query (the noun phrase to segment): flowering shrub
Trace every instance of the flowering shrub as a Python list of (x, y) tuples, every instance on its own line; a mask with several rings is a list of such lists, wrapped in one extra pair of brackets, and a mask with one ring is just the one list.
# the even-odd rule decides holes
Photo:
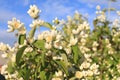
[[(41, 11), (36, 7), (38, 6), (32, 5), (34, 6), (30, 6), (28, 13), (33, 19), (32, 25), (31, 23), (30, 25), (31, 29), (29, 33), (27, 34), (26, 35), (26, 30), (24, 24), (15, 18), (12, 19), (12, 21), (8, 21), (8, 28), (9, 26), (8, 32), (12, 32), (15, 30), (19, 31), (18, 32), (18, 41), (16, 45), (12, 48), (8, 45), (1, 43), (0, 44), (0, 51), (2, 51), (3, 52), (2, 57), (7, 58), (8, 60), (7, 64), (3, 65), (1, 72), (5, 77), (6, 79), (11, 80), (120, 80), (120, 31), (119, 26), (120, 28), (120, 23), (119, 19), (114, 20), (116, 21), (110, 22), (107, 18), (103, 9), (102, 11), (98, 5), (97, 8), (97, 16), (93, 22), (94, 24), (94, 30), (91, 31), (90, 28), (89, 24), (84, 16), (83, 16), (76, 11), (73, 17), (69, 16), (68, 16), (66, 21), (62, 20), (54, 19), (52, 24), (49, 23), (39, 19), (39, 14)], [(35, 31), (41, 26), (43, 26), (49, 28), (49, 30), (41, 32), (35, 39)], [(117, 12), (119, 17), (120, 13), (118, 10)]]

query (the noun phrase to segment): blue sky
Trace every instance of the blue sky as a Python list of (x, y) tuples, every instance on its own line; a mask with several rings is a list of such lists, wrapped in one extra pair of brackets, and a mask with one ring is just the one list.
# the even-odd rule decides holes
[[(84, 15), (84, 16), (88, 15), (88, 19), (91, 24), (89, 25), (91, 25), (91, 29), (93, 28), (92, 25), (92, 20), (94, 19), (95, 15), (96, 7), (97, 5), (101, 5), (102, 8), (107, 8), (108, 6), (108, 0), (0, 0), (0, 6), (1, 4), (0, 9), (0, 42), (8, 43), (8, 44), (12, 45), (16, 40), (14, 34), (16, 33), (7, 33), (6, 30), (8, 29), (7, 25), (7, 21), (12, 19), (13, 17), (17, 17), (16, 18), (21, 20), (25, 25), (28, 31), (29, 30), (30, 30), (29, 24), (33, 21), (32, 20), (27, 13), (28, 10), (30, 5), (34, 4), (38, 6), (42, 11), (40, 15), (40, 18), (46, 21), (51, 22), (52, 22), (52, 18), (53, 19), (56, 17), (58, 17), (58, 19), (66, 19), (66, 16), (69, 15), (73, 15), (76, 10), (80, 11), (78, 12), (80, 13)], [(116, 1), (118, 2), (111, 3), (111, 7), (114, 7), (118, 9), (120, 8), (120, 1)], [(114, 14), (111, 14), (111, 19), (115, 17)]]

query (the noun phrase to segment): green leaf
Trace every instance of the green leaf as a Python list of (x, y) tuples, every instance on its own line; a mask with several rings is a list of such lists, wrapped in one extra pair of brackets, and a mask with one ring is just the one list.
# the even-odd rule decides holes
[(69, 75), (66, 63), (63, 61), (55, 61), (57, 64), (58, 65), (61, 67), (66, 74), (66, 76), (70, 76)]
[(18, 65), (23, 54), (23, 53), (27, 46), (24, 46), (20, 48), (17, 52), (16, 57), (16, 61), (17, 65)]
[(65, 54), (61, 54), (62, 57), (67, 66), (68, 66), (68, 60), (66, 55)]
[(46, 22), (43, 23), (45, 24), (41, 25), (50, 29), (52, 29), (52, 25), (50, 23)]
[(10, 61), (8, 64), (9, 67), (7, 69), (8, 72), (12, 74), (14, 71), (13, 63)]
[(27, 69), (25, 76), (25, 80), (29, 80), (30, 76), (30, 69)]
[(32, 28), (29, 33), (29, 37), (30, 39), (33, 38), (34, 35), (36, 30), (36, 26), (35, 28)]
[(79, 50), (78, 45), (73, 45), (75, 46), (72, 46), (73, 55), (73, 59), (74, 63), (78, 63), (77, 62), (79, 58)]
[(45, 41), (43, 40), (36, 40), (33, 44), (34, 46), (40, 49), (45, 50), (44, 44), (45, 46)]
[(42, 66), (45, 66), (45, 54), (43, 52), (41, 58)]
[(40, 73), (40, 77), (41, 79), (39, 80), (46, 80), (46, 74), (45, 76), (46, 72), (45, 71), (41, 71)]
[(26, 37), (25, 33), (24, 35), (19, 35), (18, 42), (20, 45), (25, 43), (24, 42), (24, 41)]

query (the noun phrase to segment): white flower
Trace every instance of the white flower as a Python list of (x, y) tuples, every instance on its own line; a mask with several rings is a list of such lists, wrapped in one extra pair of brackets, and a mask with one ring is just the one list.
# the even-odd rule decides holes
[(44, 21), (42, 20), (35, 20), (31, 23), (33, 24), (30, 24), (31, 29), (32, 28), (35, 28), (40, 26), (44, 24)]
[(89, 70), (87, 72), (88, 77), (89, 76), (93, 76), (93, 71)]
[(57, 71), (59, 72), (55, 72), (55, 74), (58, 78), (59, 77), (63, 75), (62, 71)]
[(51, 21), (55, 24), (59, 24), (59, 21), (57, 17), (56, 16), (55, 20)]
[(101, 8), (100, 5), (97, 5), (96, 8), (98, 10), (102, 9)]
[(72, 17), (71, 16), (67, 16), (68, 22), (71, 22), (72, 21)]
[(83, 70), (82, 73), (82, 74), (85, 78), (87, 75), (87, 71)]
[(58, 49), (62, 49), (62, 47), (60, 41), (56, 40), (54, 43), (54, 47)]
[(38, 9), (36, 5), (30, 5), (30, 8), (27, 13), (33, 18), (35, 19), (39, 17), (39, 13), (42, 11)]
[(99, 65), (98, 65), (95, 63), (90, 66), (90, 70), (94, 71), (94, 70), (98, 69)]
[(26, 32), (26, 28), (24, 27), (22, 27), (18, 29), (19, 34), (25, 34)]
[(56, 36), (56, 40), (61, 40), (62, 39), (62, 35), (61, 34), (57, 34)]
[(115, 19), (113, 22), (113, 27), (120, 27), (120, 20), (119, 19)]
[(80, 16), (78, 11), (75, 11), (74, 18), (75, 20), (79, 20)]
[(82, 63), (81, 66), (85, 69), (86, 69), (90, 67), (90, 63), (86, 61)]
[(106, 16), (104, 12), (102, 12), (98, 17), (97, 15), (97, 19), (102, 22), (105, 22), (106, 20)]
[(38, 40), (43, 40), (44, 39), (44, 35), (43, 34), (39, 34), (38, 36)]
[(2, 54), (1, 55), (2, 58), (7, 58), (7, 53), (4, 53)]
[(54, 29), (50, 31), (49, 33), (52, 37), (56, 37), (54, 36), (58, 35), (57, 32), (58, 31)]
[(11, 32), (12, 32), (17, 29), (17, 30), (21, 28), (22, 27), (24, 27), (24, 24), (20, 22), (20, 20), (15, 19), (17, 18), (13, 18), (12, 21), (8, 21), (8, 28), (10, 28), (6, 31)]
[(60, 78), (52, 78), (52, 80), (63, 80)]
[(120, 11), (115, 12), (120, 16)]
[(92, 45), (94, 47), (100, 46), (99, 45), (95, 40)]
[(120, 77), (118, 77), (117, 80), (120, 80)]
[(71, 47), (68, 47), (63, 49), (65, 50), (67, 54), (70, 54), (72, 52)]
[(5, 73), (7, 68), (8, 68), (8, 65), (6, 64), (4, 65), (3, 65), (1, 70), (1, 74), (4, 74)]
[(45, 38), (46, 42), (52, 42), (53, 38), (51, 34), (47, 34)]
[(47, 49), (51, 49), (52, 47), (51, 43), (45, 43), (45, 48)]
[(24, 52), (27, 53), (28, 52), (32, 52), (33, 50), (33, 48), (31, 47), (27, 47)]
[(78, 71), (76, 71), (75, 76), (76, 78), (81, 79), (83, 76), (82, 72)]
[(73, 34), (78, 34), (80, 31), (78, 27), (76, 30), (74, 28), (72, 31)]
[(70, 39), (70, 44), (71, 46), (76, 44), (78, 42), (78, 38), (74, 38), (73, 35)]
[(0, 43), (0, 51), (6, 51), (8, 49), (8, 45), (4, 44), (5, 43)]

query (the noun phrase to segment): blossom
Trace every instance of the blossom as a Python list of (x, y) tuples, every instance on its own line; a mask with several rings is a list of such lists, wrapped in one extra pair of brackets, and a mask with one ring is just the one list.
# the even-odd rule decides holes
[(102, 9), (101, 8), (100, 5), (97, 5), (96, 8), (98, 10)]
[(22, 27), (18, 29), (19, 34), (25, 34), (26, 32), (26, 28), (24, 27)]
[(43, 34), (39, 34), (38, 36), (38, 40), (43, 40), (44, 39), (44, 35)]
[(67, 54), (70, 54), (72, 52), (71, 47), (68, 47), (63, 49), (65, 50)]
[(76, 78), (81, 79), (83, 76), (82, 72), (78, 71), (76, 71), (75, 76)]
[(60, 78), (52, 78), (52, 80), (63, 80)]
[(120, 16), (120, 11), (115, 12)]
[(31, 23), (33, 24), (30, 24), (31, 29), (32, 28), (35, 28), (40, 26), (44, 24), (44, 21), (42, 20), (35, 20)]
[(106, 20), (106, 16), (104, 12), (101, 12), (100, 15), (97, 16), (97, 19), (102, 22), (105, 22)]
[(7, 53), (4, 53), (0, 56), (3, 58), (7, 58)]
[(73, 34), (78, 34), (80, 31), (78, 27), (76, 30), (74, 28), (72, 31)]
[(51, 43), (45, 43), (45, 48), (47, 49), (51, 49), (52, 47)]
[(86, 69), (90, 67), (90, 63), (86, 61), (82, 63), (81, 66)]
[(58, 78), (59, 77), (63, 75), (62, 71), (59, 70), (58, 72), (55, 72), (55, 74)]
[(36, 5), (30, 5), (30, 8), (27, 13), (33, 18), (35, 19), (39, 17), (39, 13), (42, 11), (38, 9)]
[(74, 38), (73, 35), (70, 39), (70, 44), (71, 46), (76, 44), (78, 42), (78, 38)]
[(59, 24), (59, 21), (57, 17), (56, 16), (55, 20), (51, 21), (55, 24)]
[(52, 35), (48, 34), (45, 38), (46, 42), (51, 42), (53, 39)]
[(62, 47), (60, 41), (56, 40), (54, 43), (54, 47), (58, 49), (62, 49)]
[(24, 27), (24, 24), (20, 22), (20, 20), (15, 19), (17, 18), (13, 18), (12, 21), (8, 21), (8, 26), (9, 30), (8, 28), (7, 32), (12, 32), (17, 29), (17, 30), (21, 28), (22, 27)]
[(0, 51), (6, 51), (8, 49), (8, 45), (4, 44), (5, 43), (0, 43)]

